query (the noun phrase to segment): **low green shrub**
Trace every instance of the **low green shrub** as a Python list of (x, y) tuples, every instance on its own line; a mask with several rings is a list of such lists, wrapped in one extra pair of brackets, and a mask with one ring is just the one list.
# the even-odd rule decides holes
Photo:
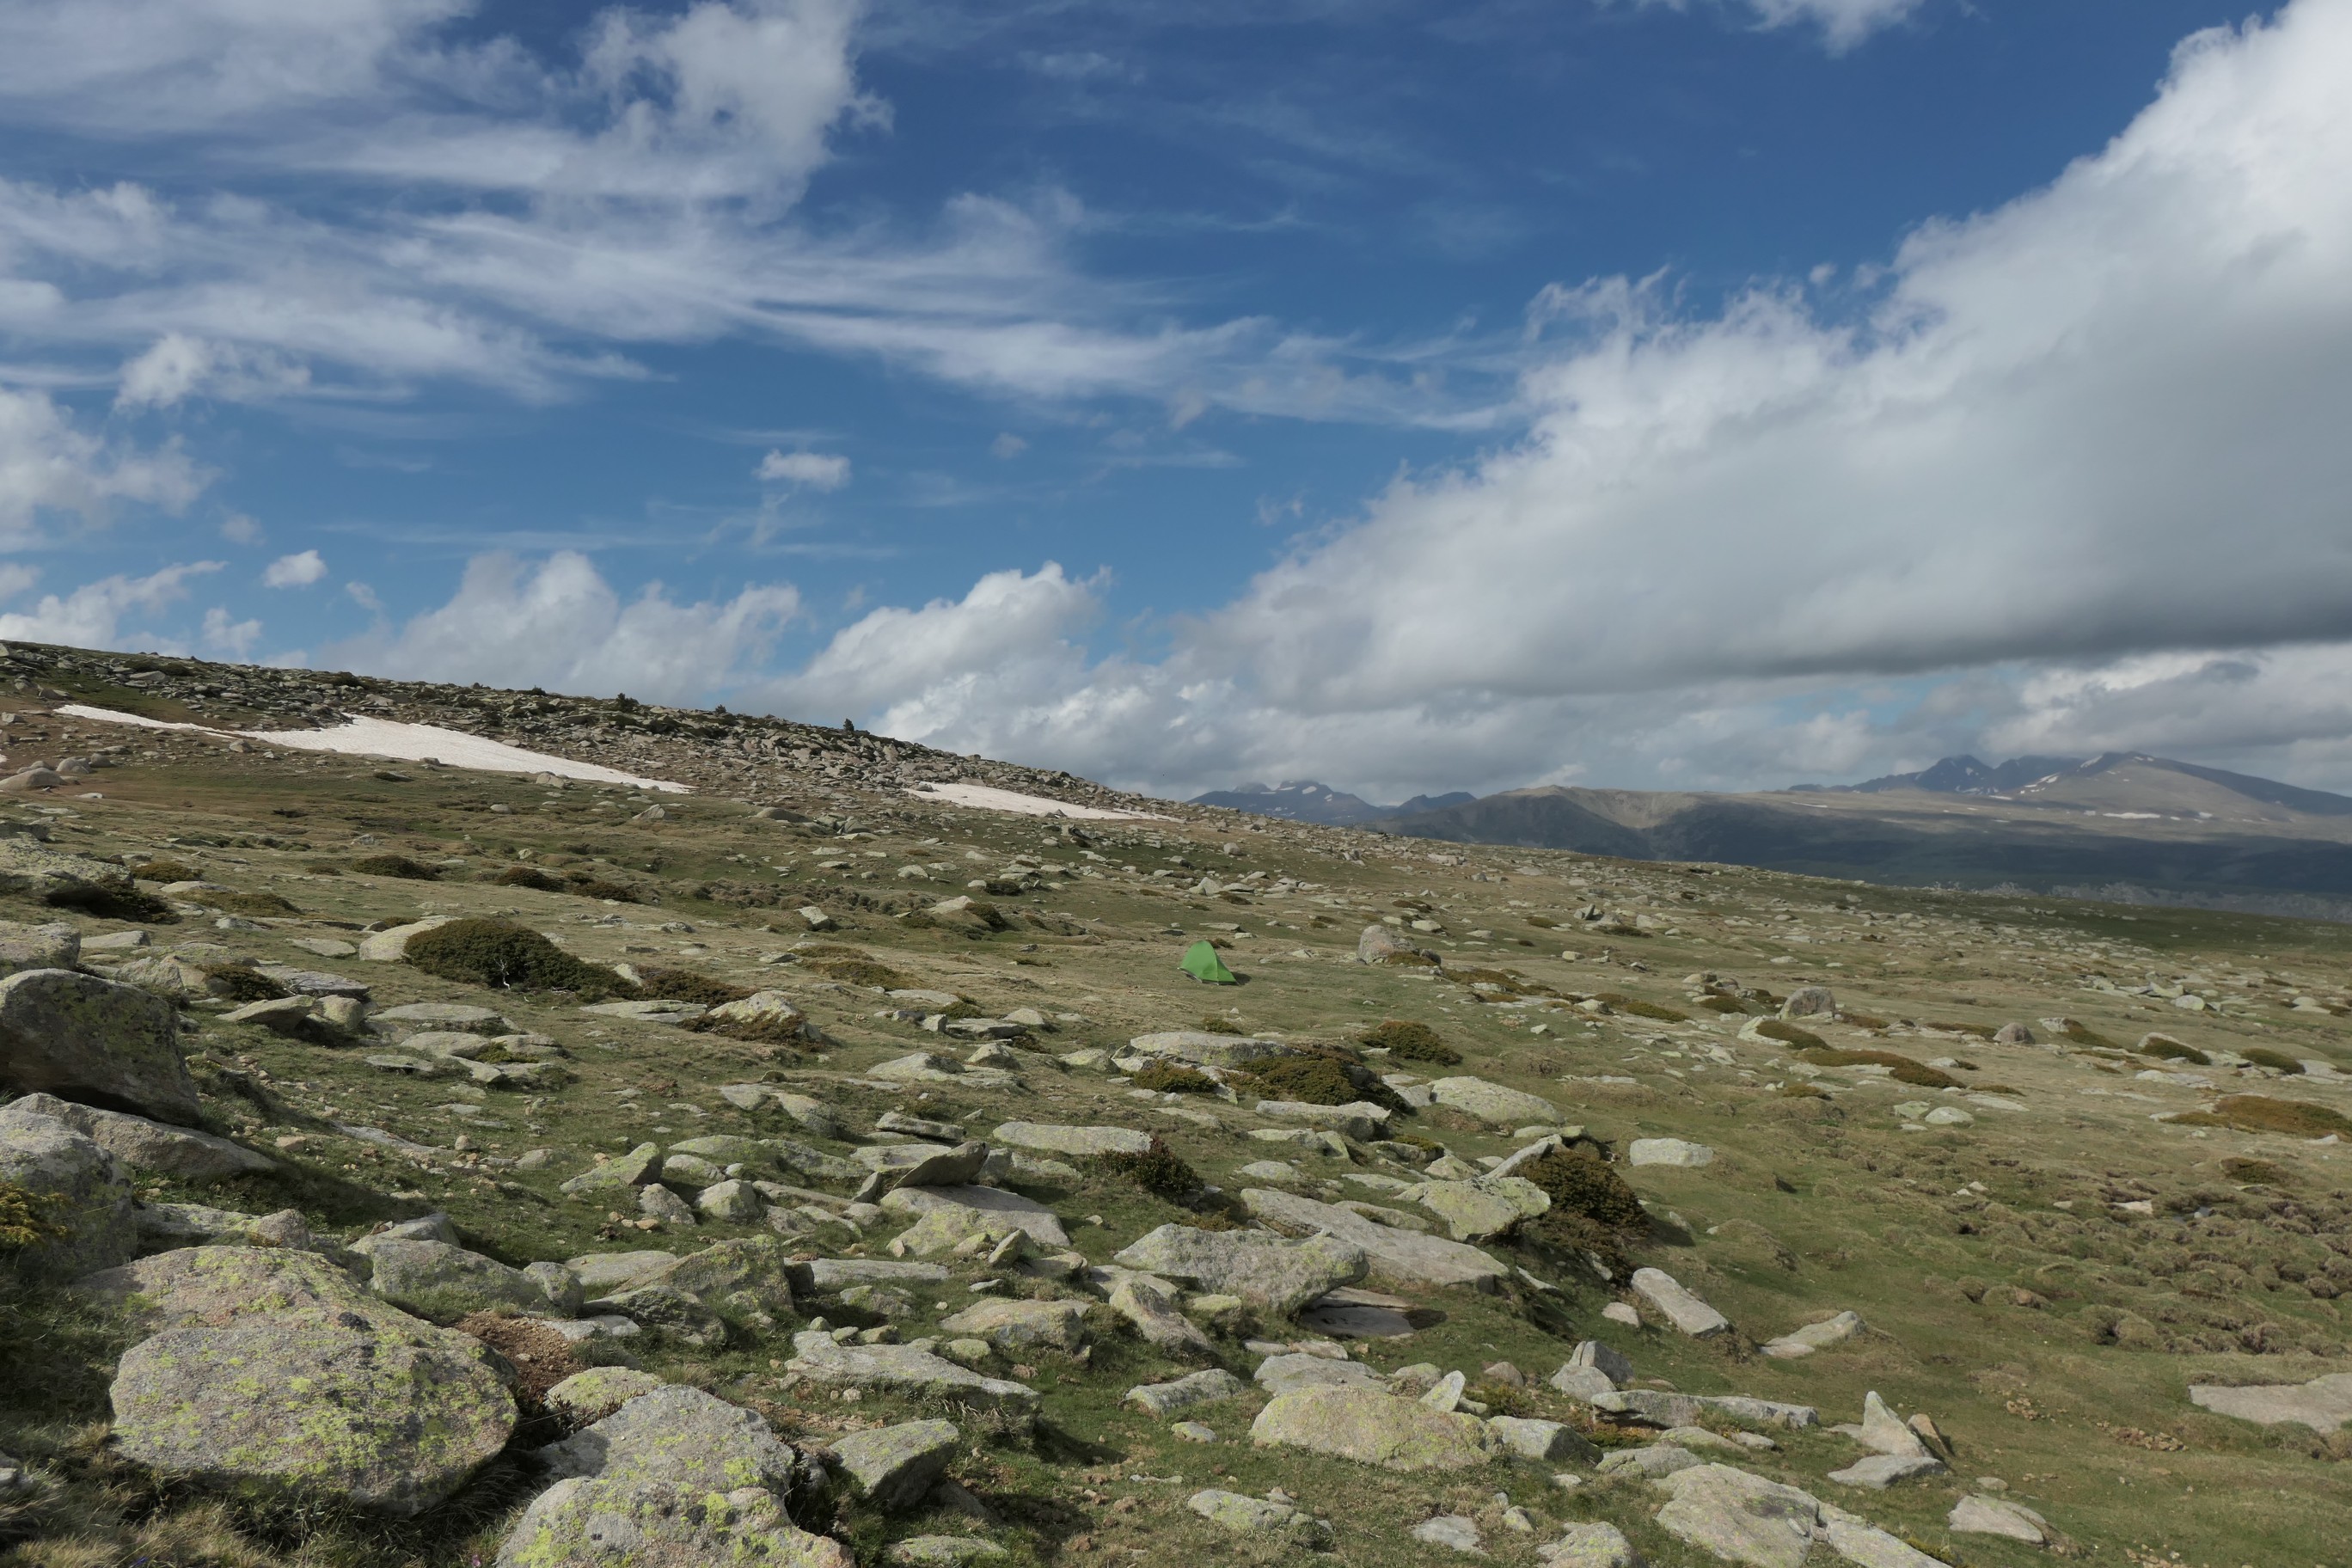
[(1218, 1087), (1216, 1080), (1195, 1069), (1174, 1063), (1153, 1062), (1134, 1074), (1131, 1080), (1134, 1087), (1156, 1092), (1194, 1094), (1214, 1094)]
[(1621, 993), (1603, 993), (1600, 999), (1620, 1013), (1663, 1022), (1682, 1022), (1687, 1020), (1687, 1015), (1677, 1010)]
[(505, 868), (488, 879), (496, 885), (524, 888), (545, 892), (562, 892), (568, 890), (564, 881), (538, 868), (518, 864)]
[(128, 867), (128, 874), (137, 879), (168, 883), (201, 879), (201, 874), (197, 868), (175, 860), (159, 858), (142, 861)]
[(394, 854), (384, 854), (366, 857), (352, 862), (351, 869), (357, 874), (414, 880), (438, 880), (440, 874), (438, 870), (406, 857)]
[(586, 963), (567, 952), (541, 934), (509, 921), (478, 918), (456, 921), (417, 934), (407, 942), (405, 957), (410, 965), (446, 980), (500, 989), (562, 990), (592, 999), (634, 994), (635, 989), (611, 970)]
[(2273, 1132), (2308, 1139), (2335, 1135), (2352, 1136), (2352, 1120), (2328, 1108), (2310, 1103), (2251, 1095), (2224, 1096), (2210, 1110), (2182, 1113), (2171, 1119), (2174, 1125), (2226, 1127), (2250, 1132)]
[(600, 878), (586, 876), (567, 877), (564, 890), (575, 896), (605, 901), (633, 904), (648, 902), (635, 888)]
[(246, 964), (225, 964), (206, 971), (207, 990), (213, 994), (241, 1005), (285, 998), (291, 994), (287, 987), (257, 969)]
[(1876, 1066), (1888, 1068), (1893, 1080), (1916, 1087), (1939, 1089), (1959, 1087), (1960, 1080), (1942, 1071), (1896, 1053), (1878, 1050), (1846, 1050), (1823, 1047), (1800, 1051), (1801, 1059), (1820, 1067)]
[(714, 1007), (743, 999), (754, 994), (752, 989), (679, 967), (656, 967), (640, 971), (639, 994), (646, 998), (691, 1003)]
[(1248, 1031), (1241, 1024), (1231, 1018), (1216, 1015), (1202, 1016), (1198, 1023), (1198, 1028), (1203, 1032), (1234, 1037), (1247, 1037)]
[(1396, 1093), (1368, 1069), (1355, 1067), (1331, 1057), (1311, 1056), (1263, 1061), (1251, 1068), (1250, 1088), (1264, 1099), (1329, 1106), (1365, 1101), (1386, 1107), (1393, 1112), (1410, 1114), (1411, 1109)]
[(1147, 1151), (1139, 1153), (1109, 1152), (1087, 1157), (1086, 1163), (1092, 1169), (1136, 1185), (1171, 1203), (1183, 1205), (1199, 1194), (1204, 1184), (1192, 1169), (1155, 1136)]
[(2143, 1039), (2137, 1047), (2137, 1054), (2157, 1059), (2185, 1062), (2200, 1067), (2211, 1065), (2211, 1058), (2204, 1052), (2181, 1042), (2163, 1037), (2151, 1035)]
[(1459, 1064), (1465, 1059), (1459, 1051), (1449, 1046), (1429, 1026), (1416, 1021), (1388, 1019), (1371, 1027), (1358, 1037), (1365, 1047), (1385, 1048), (1396, 1058), (1451, 1066)]
[(49, 907), (73, 910), (95, 918), (151, 924), (177, 922), (178, 915), (167, 900), (138, 889), (128, 876), (86, 880), (76, 879), (62, 880), (47, 890), (42, 901)]
[(2305, 1074), (2306, 1069), (2301, 1060), (2286, 1053), (2264, 1047), (2248, 1047), (2241, 1052), (2251, 1063), (2287, 1075), (2297, 1076)]
[(1765, 1017), (1755, 1025), (1755, 1033), (1768, 1038), (1795, 1047), (1804, 1051), (1829, 1049), (1827, 1043), (1820, 1036), (1780, 1019)]

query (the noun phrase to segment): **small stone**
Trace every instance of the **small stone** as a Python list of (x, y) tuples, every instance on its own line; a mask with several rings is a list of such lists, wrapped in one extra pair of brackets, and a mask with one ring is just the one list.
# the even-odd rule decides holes
[(1728, 1320), (1659, 1268), (1646, 1268), (1635, 1270), (1630, 1284), (1634, 1293), (1647, 1302), (1680, 1331), (1694, 1338), (1706, 1338), (1725, 1332), (1730, 1326)]
[(1979, 1533), (2004, 1537), (2034, 1545), (2048, 1544), (2053, 1534), (2043, 1517), (2021, 1504), (2004, 1499), (1971, 1495), (1961, 1498), (1948, 1512), (1948, 1524), (1957, 1533)]
[(1196, 1514), (1237, 1533), (1290, 1535), (1307, 1544), (1319, 1544), (1329, 1538), (1328, 1526), (1305, 1515), (1288, 1501), (1253, 1498), (1227, 1491), (1210, 1489), (1194, 1494), (1186, 1504)]
[(1165, 1384), (1139, 1385), (1128, 1391), (1124, 1401), (1152, 1415), (1163, 1415), (1201, 1404), (1219, 1402), (1235, 1397), (1244, 1392), (1247, 1386), (1231, 1372), (1219, 1368), (1195, 1373)]
[(1912, 1458), (1931, 1458), (1916, 1433), (1891, 1410), (1875, 1391), (1866, 1393), (1864, 1415), (1857, 1440), (1881, 1455)]
[(639, 1190), (638, 1209), (643, 1215), (672, 1227), (690, 1227), (698, 1223), (694, 1211), (680, 1198), (667, 1187), (656, 1184), (649, 1184)]
[(593, 1423), (614, 1412), (632, 1399), (665, 1386), (664, 1380), (653, 1374), (627, 1367), (605, 1366), (591, 1368), (566, 1378), (551, 1387), (541, 1398), (549, 1408), (580, 1424)]
[(1864, 1458), (1842, 1469), (1829, 1472), (1827, 1479), (1843, 1485), (1870, 1489), (1884, 1489), (1896, 1481), (1915, 1476), (1944, 1473), (1947, 1468), (1941, 1461), (1928, 1455), (1906, 1456), (1874, 1454)]
[(719, 1223), (733, 1224), (754, 1224), (764, 1211), (764, 1205), (751, 1184), (739, 1180), (725, 1180), (705, 1188), (698, 1196), (695, 1206), (703, 1215)]
[(1567, 1524), (1559, 1540), (1538, 1549), (1538, 1558), (1553, 1568), (1641, 1568), (1642, 1560), (1623, 1533), (1616, 1526), (1602, 1521)]
[(1171, 1428), (1171, 1434), (1181, 1440), (1201, 1444), (1214, 1444), (1222, 1441), (1214, 1430), (1202, 1423), (1192, 1421), (1175, 1423)]
[(1654, 1479), (1701, 1465), (1706, 1462), (1680, 1446), (1662, 1443), (1612, 1451), (1601, 1458), (1596, 1468), (1605, 1476), (1625, 1472)]
[(1607, 1320), (1636, 1330), (1642, 1326), (1638, 1310), (1627, 1302), (1613, 1300), (1603, 1305), (1601, 1315)]
[(1841, 1312), (1822, 1321), (1807, 1325), (1767, 1342), (1760, 1347), (1763, 1354), (1772, 1359), (1798, 1359), (1843, 1342), (1861, 1331), (1864, 1325), (1858, 1314), (1849, 1310)]
[(1519, 1458), (1551, 1463), (1569, 1462), (1597, 1464), (1601, 1457), (1599, 1450), (1573, 1427), (1562, 1423), (1531, 1418), (1497, 1416), (1487, 1419), (1486, 1432), (1498, 1447)]
[(1442, 1546), (1465, 1554), (1486, 1556), (1475, 1523), (1469, 1518), (1459, 1515), (1441, 1515), (1427, 1520), (1413, 1528), (1410, 1533), (1414, 1539), (1428, 1544)]
[(940, 1477), (961, 1437), (960, 1430), (945, 1420), (922, 1420), (847, 1434), (831, 1444), (834, 1461), (847, 1478), (853, 1493), (887, 1510), (897, 1511), (917, 1506)]
[(1699, 1168), (1712, 1163), (1717, 1156), (1710, 1146), (1672, 1138), (1634, 1139), (1628, 1147), (1628, 1162), (1633, 1167), (1659, 1166), (1676, 1168)]

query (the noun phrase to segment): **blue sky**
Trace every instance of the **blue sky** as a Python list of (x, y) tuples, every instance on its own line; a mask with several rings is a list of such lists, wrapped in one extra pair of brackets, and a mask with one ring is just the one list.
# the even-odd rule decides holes
[(2352, 0), (2302, 0), (2269, 14), (2170, 0), (1799, 0), (998, 4), (745, 0), (623, 9), (454, 0), (0, 0), (0, 635), (769, 708), (1182, 794), (1250, 778), (1315, 776), (1375, 797), (1538, 782), (1734, 789), (1914, 767), (1944, 752), (2152, 750), (2352, 787), (2352, 559), (2340, 414), (2352, 389), (2351, 134)]

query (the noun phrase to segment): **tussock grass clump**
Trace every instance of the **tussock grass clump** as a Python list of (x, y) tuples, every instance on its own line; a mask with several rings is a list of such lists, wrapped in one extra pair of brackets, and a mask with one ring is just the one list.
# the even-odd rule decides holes
[(209, 900), (214, 906), (227, 911), (255, 917), (281, 917), (299, 915), (302, 911), (294, 904), (281, 896), (267, 892), (239, 891), (209, 896)]
[(406, 944), (406, 963), (442, 979), (498, 989), (561, 990), (593, 998), (633, 994), (635, 990), (613, 971), (585, 963), (567, 952), (538, 932), (505, 921), (467, 918), (417, 934)]
[(1678, 1010), (1626, 994), (1613, 992), (1601, 994), (1600, 999), (1620, 1013), (1663, 1022), (1682, 1022), (1687, 1020), (1687, 1015)]
[(2248, 1047), (2240, 1053), (2251, 1063), (2287, 1075), (2299, 1076), (2306, 1071), (2301, 1059), (2267, 1047)]
[(49, 1215), (53, 1201), (47, 1194), (37, 1194), (12, 1184), (0, 1183), (0, 1253), (28, 1247), (40, 1243), (65, 1237), (69, 1233)]
[(1185, 1205), (1202, 1190), (1203, 1184), (1198, 1173), (1155, 1136), (1147, 1151), (1140, 1153), (1108, 1152), (1087, 1157), (1085, 1163), (1089, 1168), (1130, 1184), (1176, 1205)]
[(1999, 1032), (1996, 1026), (1972, 1023), (1948, 1021), (1927, 1021), (1922, 1027), (1941, 1032), (1963, 1034), (1990, 1040)]
[(494, 885), (524, 888), (545, 892), (562, 892), (568, 890), (564, 881), (537, 868), (520, 864), (506, 867), (488, 879)]
[(1820, 1036), (1782, 1020), (1766, 1017), (1756, 1024), (1754, 1032), (1767, 1038), (1795, 1047), (1804, 1051), (1829, 1049), (1826, 1041)]
[(2274, 1163), (2260, 1159), (2233, 1157), (2221, 1161), (2221, 1168), (2224, 1175), (2234, 1182), (2254, 1184), (2282, 1184), (2286, 1179), (2286, 1172)]
[(648, 998), (692, 1003), (713, 1007), (740, 1000), (755, 994), (749, 988), (680, 967), (657, 967), (640, 971), (639, 994)]
[(1444, 1066), (1457, 1065), (1465, 1059), (1459, 1051), (1449, 1046), (1428, 1026), (1415, 1021), (1390, 1019), (1370, 1028), (1358, 1037), (1364, 1047), (1385, 1048), (1396, 1058), (1433, 1063)]
[(902, 989), (913, 986), (911, 977), (870, 957), (860, 955), (847, 958), (822, 958), (807, 961), (806, 966), (828, 977), (845, 984), (886, 989)]
[(1847, 1050), (1823, 1047), (1800, 1051), (1801, 1058), (1812, 1065), (1825, 1067), (1879, 1066), (1888, 1068), (1895, 1081), (1923, 1088), (1958, 1088), (1960, 1080), (1948, 1074), (1894, 1052), (1875, 1050)]
[(158, 858), (137, 862), (128, 867), (128, 874), (134, 879), (166, 883), (201, 879), (201, 874), (197, 868), (175, 860)]
[(1551, 930), (1558, 929), (1559, 922), (1553, 918), (1538, 915), (1526, 917), (1526, 923), (1532, 927), (1542, 930)]
[(1214, 1094), (1218, 1087), (1216, 1081), (1205, 1074), (1190, 1068), (1169, 1062), (1154, 1062), (1134, 1074), (1131, 1081), (1134, 1087), (1162, 1093)]
[(2336, 1135), (2352, 1136), (2352, 1120), (2328, 1108), (2312, 1103), (2251, 1095), (2224, 1096), (2210, 1110), (2183, 1113), (2172, 1119), (2175, 1125), (2216, 1126), (2251, 1132), (2273, 1132), (2309, 1139)]
[(366, 857), (352, 862), (350, 869), (358, 874), (404, 879), (431, 881), (439, 879), (440, 871), (404, 856), (384, 854)]
[(2168, 1037), (2152, 1034), (2143, 1037), (2136, 1048), (2138, 1055), (2163, 1060), (2187, 1062), (2200, 1067), (2211, 1065), (2211, 1058), (2204, 1052)]
[(1698, 1004), (1703, 1009), (1721, 1015), (1733, 1016), (1745, 1015), (1748, 1010), (1747, 1005), (1737, 997), (1717, 994), (1708, 996)]
[(1246, 1037), (1248, 1032), (1241, 1024), (1231, 1018), (1216, 1015), (1209, 1015), (1202, 1017), (1197, 1026), (1200, 1031), (1225, 1036)]
[(44, 896), (43, 902), (52, 908), (69, 910), (95, 918), (142, 923), (175, 923), (179, 916), (165, 899), (138, 889), (129, 876), (91, 880), (69, 879), (52, 887)]
[(1788, 1099), (1807, 1099), (1829, 1100), (1833, 1098), (1829, 1092), (1814, 1085), (1805, 1083), (1783, 1084), (1776, 1092), (1780, 1097)]

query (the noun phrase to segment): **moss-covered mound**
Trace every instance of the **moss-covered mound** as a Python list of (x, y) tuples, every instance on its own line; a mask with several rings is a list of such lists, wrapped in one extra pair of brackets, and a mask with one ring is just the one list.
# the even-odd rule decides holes
[(741, 1000), (754, 994), (752, 989), (680, 967), (656, 967), (639, 971), (639, 994), (646, 998), (692, 1003), (713, 1007)]
[(503, 989), (568, 991), (591, 999), (635, 994), (635, 988), (612, 971), (577, 959), (538, 932), (511, 922), (490, 919), (458, 920), (417, 934), (407, 942), (405, 961), (414, 967), (454, 982)]
[(1801, 1059), (1820, 1067), (1878, 1066), (1887, 1068), (1894, 1080), (1916, 1087), (1939, 1089), (1959, 1087), (1960, 1080), (1945, 1072), (1894, 1052), (1876, 1050), (1843, 1050), (1825, 1047), (1800, 1051)]
[(1575, 1145), (1546, 1153), (1519, 1166), (1515, 1173), (1541, 1188), (1552, 1203), (1549, 1211), (1522, 1225), (1519, 1235), (1540, 1253), (1554, 1258), (1597, 1258), (1611, 1273), (1621, 1278), (1630, 1269), (1629, 1249), (1648, 1234), (1651, 1223), (1637, 1196), (1615, 1169), (1587, 1145)]
[(2252, 1095), (2224, 1096), (2210, 1110), (2184, 1113), (2172, 1118), (2174, 1125), (2217, 1126), (2252, 1132), (2273, 1132), (2303, 1138), (2318, 1138), (2331, 1135), (2352, 1136), (2352, 1120), (2328, 1108), (2310, 1103)]
[(2301, 1060), (2286, 1053), (2264, 1047), (2247, 1047), (2241, 1052), (2249, 1062), (2288, 1075), (2302, 1075), (2306, 1071)]
[(1087, 1157), (1083, 1163), (1089, 1168), (1124, 1181), (1172, 1203), (1185, 1204), (1199, 1194), (1204, 1184), (1197, 1173), (1155, 1136), (1147, 1151), (1140, 1153), (1109, 1152)]
[(1217, 1088), (1216, 1081), (1205, 1074), (1190, 1068), (1169, 1062), (1153, 1062), (1134, 1074), (1132, 1079), (1134, 1087), (1156, 1092), (1213, 1094)]
[(1774, 1018), (1765, 1018), (1754, 1025), (1754, 1032), (1765, 1037), (1807, 1051), (1829, 1048), (1822, 1037), (1785, 1021)]
[(540, 891), (561, 892), (567, 890), (567, 885), (561, 879), (541, 869), (525, 865), (512, 865), (503, 868), (489, 879), (496, 885), (525, 888)]
[(137, 889), (130, 877), (106, 878), (92, 880), (70, 879), (58, 882), (45, 894), (42, 901), (50, 907), (73, 910), (95, 918), (144, 923), (173, 923), (179, 917), (167, 900)]
[(1318, 1055), (1273, 1059), (1253, 1068), (1249, 1087), (1263, 1099), (1310, 1104), (1334, 1106), (1363, 1101), (1384, 1107), (1396, 1113), (1410, 1114), (1412, 1109), (1371, 1071), (1329, 1056)]

